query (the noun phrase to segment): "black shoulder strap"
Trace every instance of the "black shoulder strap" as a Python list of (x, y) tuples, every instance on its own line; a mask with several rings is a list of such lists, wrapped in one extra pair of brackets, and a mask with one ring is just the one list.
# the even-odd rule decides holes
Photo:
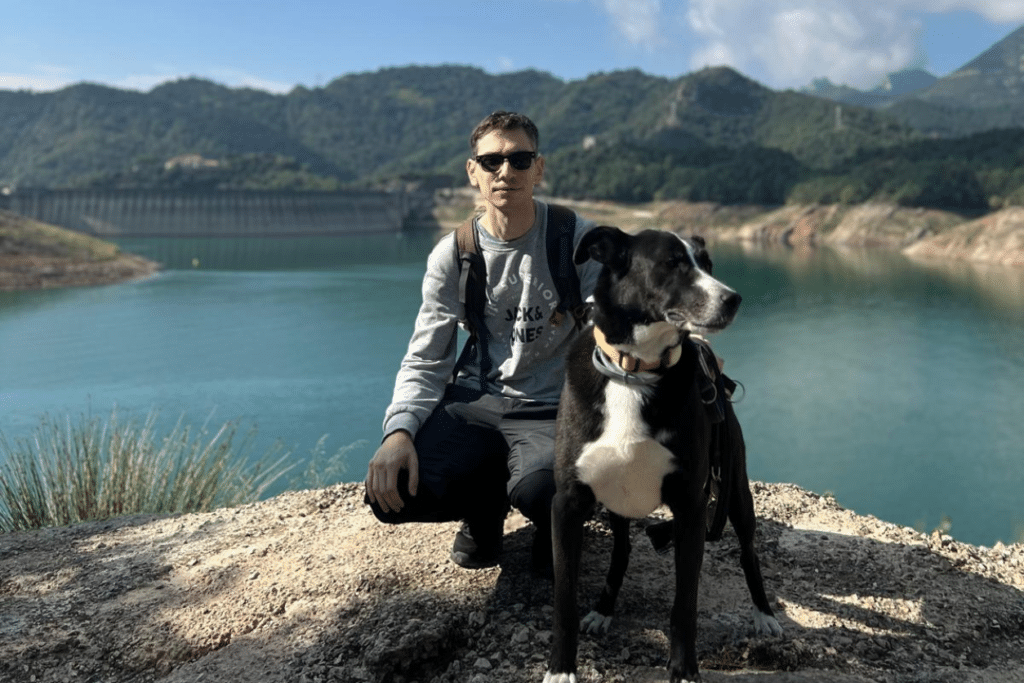
[(477, 311), (472, 311), (470, 299), (476, 299), (471, 290), (470, 281), (473, 280), (472, 288), (482, 287), (486, 280), (486, 271), (485, 264), (481, 255), (474, 226), (474, 218), (470, 217), (455, 229), (455, 251), (460, 273), (459, 290), (459, 323), (474, 337), (478, 332), (472, 328)]
[(458, 322), (470, 334), (454, 367), (452, 380), (473, 355), (477, 354), (480, 360), (480, 387), (483, 391), (488, 373), (489, 358), (487, 351), (486, 327), (483, 318), (485, 305), (486, 267), (479, 245), (474, 225), (474, 218), (470, 217), (455, 230), (455, 253), (459, 271), (459, 299)]
[(555, 204), (549, 204), (547, 215), (547, 254), (549, 266), (559, 297), (559, 303), (548, 320), (553, 326), (561, 325), (567, 311), (573, 315), (576, 328), (580, 329), (586, 321), (586, 310), (582, 298), (580, 282), (573, 260), (573, 250), (576, 225), (576, 213), (569, 208)]
[[(485, 304), (486, 268), (474, 226), (474, 219), (470, 218), (455, 229), (455, 249), (459, 272), (459, 302), (458, 321), (470, 336), (456, 364), (456, 372), (474, 352), (479, 354), (481, 365), (481, 383), (486, 375), (484, 366), (488, 361), (486, 349), (486, 329), (483, 317)], [(587, 319), (587, 309), (582, 299), (580, 282), (573, 260), (573, 251), (576, 222), (576, 213), (564, 206), (549, 203), (547, 213), (547, 235), (546, 246), (549, 268), (560, 299), (549, 320), (555, 326), (561, 325), (567, 311), (573, 315), (576, 330), (582, 328)]]

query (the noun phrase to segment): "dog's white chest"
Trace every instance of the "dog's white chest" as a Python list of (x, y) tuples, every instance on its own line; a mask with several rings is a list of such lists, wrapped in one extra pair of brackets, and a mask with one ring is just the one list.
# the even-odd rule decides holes
[(634, 519), (646, 517), (660, 505), (662, 481), (665, 475), (672, 471), (674, 457), (670, 451), (653, 438), (641, 415), (644, 388), (608, 382), (605, 392), (604, 421), (601, 436), (595, 441), (585, 444), (577, 463), (578, 479), (591, 487), (598, 501), (617, 514)]

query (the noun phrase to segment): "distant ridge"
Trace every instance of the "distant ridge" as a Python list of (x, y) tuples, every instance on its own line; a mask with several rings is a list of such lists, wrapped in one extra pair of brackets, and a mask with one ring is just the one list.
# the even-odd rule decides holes
[(939, 78), (924, 70), (915, 68), (902, 70), (888, 74), (881, 84), (871, 90), (864, 91), (844, 85), (836, 85), (826, 78), (813, 80), (811, 85), (801, 89), (803, 93), (832, 100), (843, 103), (861, 106), (880, 107), (890, 104), (900, 98), (919, 91), (935, 83)]
[[(1014, 147), (1024, 135), (1024, 31), (1022, 27), (943, 80), (917, 69), (896, 72), (872, 91), (862, 92), (818, 80), (811, 92), (775, 91), (728, 67), (707, 68), (672, 79), (634, 70), (599, 73), (569, 82), (536, 70), (492, 75), (476, 67), (452, 65), (398, 67), (342, 76), (319, 88), (298, 87), (283, 96), (246, 88), (231, 88), (194, 78), (164, 84), (145, 94), (83, 83), (50, 93), (0, 91), (0, 193), (26, 187), (199, 191), (433, 188), (464, 184), (468, 131), (485, 115), (499, 108), (529, 113), (542, 131), (541, 150), (551, 161), (545, 190), (556, 196), (633, 202), (680, 199), (730, 204), (843, 203), (878, 201), (970, 211), (1024, 205), (1024, 175)], [(202, 166), (167, 162), (181, 157), (212, 160)]]
[(1022, 26), (956, 71), (940, 79), (928, 87), (913, 93), (913, 97), (924, 101), (961, 107), (986, 108), (1004, 105), (1024, 105), (1024, 26)]
[[(813, 167), (830, 166), (863, 150), (893, 145), (911, 135), (872, 111), (844, 112), (839, 135), (831, 102), (792, 92), (776, 92), (731, 69), (717, 66), (670, 80), (635, 70), (600, 73), (569, 83), (536, 71), (492, 75), (473, 67), (446, 65), (395, 68), (343, 76), (318, 89), (297, 88), (285, 95), (230, 88), (194, 78), (164, 84), (145, 94), (82, 83), (53, 93), (0, 92), (0, 186), (67, 187), (150, 186), (175, 182), (179, 188), (238, 189), (258, 170), (266, 180), (263, 189), (275, 189), (317, 175), (359, 187), (410, 174), (464, 177), (468, 131), (485, 115), (499, 108), (528, 112), (542, 130), (541, 148), (546, 155), (578, 148), (587, 141), (605, 146), (628, 142), (661, 148), (705, 146), (735, 149), (752, 145), (780, 150)], [(185, 168), (167, 162), (186, 154), (218, 161), (216, 168)]]

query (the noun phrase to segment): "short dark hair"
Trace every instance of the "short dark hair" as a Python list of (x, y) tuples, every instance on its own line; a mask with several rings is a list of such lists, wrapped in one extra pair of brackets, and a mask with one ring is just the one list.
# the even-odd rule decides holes
[(536, 126), (526, 115), (500, 110), (494, 112), (483, 119), (475, 128), (470, 137), (470, 147), (475, 152), (478, 141), (487, 134), (495, 130), (508, 131), (522, 129), (533, 142), (535, 149), (539, 149), (539, 132)]

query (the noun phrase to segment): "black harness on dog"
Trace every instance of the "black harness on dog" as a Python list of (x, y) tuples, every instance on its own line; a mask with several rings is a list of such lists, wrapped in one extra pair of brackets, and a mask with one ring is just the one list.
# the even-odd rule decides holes
[[(711, 423), (711, 436), (709, 477), (705, 487), (708, 497), (708, 518), (706, 539), (710, 541), (720, 540), (725, 526), (729, 505), (732, 459), (728, 456), (731, 452), (731, 438), (728, 426), (725, 421), (726, 409), (725, 402), (730, 400), (738, 384), (722, 372), (717, 358), (706, 338), (690, 336), (690, 340), (697, 349), (702, 372), (697, 375), (701, 396)], [(723, 488), (722, 481), (728, 482)]]

